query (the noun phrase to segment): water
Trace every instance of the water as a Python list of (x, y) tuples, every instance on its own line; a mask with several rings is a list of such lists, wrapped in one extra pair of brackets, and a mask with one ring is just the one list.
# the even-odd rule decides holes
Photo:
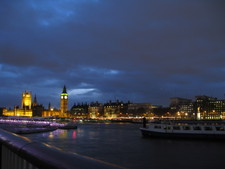
[(225, 169), (225, 142), (197, 140), (184, 140), (162, 139), (143, 139), (139, 130), (140, 124), (78, 124), (78, 130), (58, 130), (51, 132), (30, 134), (25, 136), (37, 141), (43, 142), (57, 147), (67, 151), (74, 152), (119, 165), (127, 168), (134, 169), (188, 169)]

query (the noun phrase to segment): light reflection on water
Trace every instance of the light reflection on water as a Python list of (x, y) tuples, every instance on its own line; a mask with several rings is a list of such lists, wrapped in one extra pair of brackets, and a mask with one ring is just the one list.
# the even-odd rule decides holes
[(225, 155), (225, 142), (210, 142), (191, 140), (181, 140), (159, 139), (143, 139), (138, 128), (141, 126), (134, 124), (79, 124), (77, 130), (58, 130), (51, 132), (31, 134), (25, 136), (60, 148), (64, 150), (74, 152), (113, 163), (133, 169), (149, 169), (147, 168), (156, 169), (174, 168), (191, 169), (224, 169), (224, 165), (223, 163)]
[(75, 139), (76, 139), (77, 131), (75, 129), (72, 133), (72, 138)]
[(67, 139), (71, 137), (71, 138), (76, 139), (76, 130), (72, 130), (74, 131), (72, 133), (67, 130), (65, 130), (59, 129), (54, 131), (42, 133), (41, 135), (46, 138), (51, 139)]

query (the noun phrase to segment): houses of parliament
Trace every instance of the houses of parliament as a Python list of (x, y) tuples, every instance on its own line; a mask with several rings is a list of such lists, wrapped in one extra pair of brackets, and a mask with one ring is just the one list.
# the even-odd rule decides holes
[(22, 95), (21, 108), (17, 106), (15, 106), (13, 110), (4, 109), (3, 111), (3, 115), (6, 116), (22, 116), (27, 117), (40, 116), (44, 117), (51, 116), (65, 117), (69, 117), (68, 108), (68, 94), (66, 88), (64, 85), (63, 90), (60, 96), (60, 108), (59, 110), (51, 108), (50, 102), (47, 110), (45, 110), (43, 106), (38, 104), (36, 96), (34, 96), (34, 100), (32, 102), (32, 93), (28, 91), (23, 92)]

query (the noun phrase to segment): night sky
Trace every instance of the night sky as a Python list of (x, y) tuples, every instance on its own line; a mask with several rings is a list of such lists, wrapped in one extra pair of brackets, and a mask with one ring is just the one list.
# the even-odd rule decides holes
[(46, 106), (50, 101), (54, 107), (59, 107), (59, 96), (64, 85), (66, 85), (70, 100), (70, 106), (75, 102), (86, 102), (97, 101), (102, 102), (119, 100), (137, 102), (146, 102), (158, 105), (168, 106), (170, 97), (181, 97), (193, 99), (197, 95), (205, 95), (217, 97), (223, 99), (225, 92), (225, 0), (220, 0), (0, 0), (0, 107), (11, 107), (21, 104), (21, 95), (24, 90), (32, 91), (32, 94), (37, 96), (38, 102)]

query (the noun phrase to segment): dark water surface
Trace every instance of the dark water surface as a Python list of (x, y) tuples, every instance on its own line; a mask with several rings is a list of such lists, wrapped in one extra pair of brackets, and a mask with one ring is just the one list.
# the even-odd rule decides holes
[(139, 130), (140, 124), (78, 124), (78, 130), (58, 130), (51, 132), (31, 134), (25, 136), (37, 141), (43, 142), (57, 147), (67, 151), (73, 152), (116, 164), (131, 169), (225, 169), (225, 142), (197, 140), (183, 140), (161, 139), (143, 139)]

